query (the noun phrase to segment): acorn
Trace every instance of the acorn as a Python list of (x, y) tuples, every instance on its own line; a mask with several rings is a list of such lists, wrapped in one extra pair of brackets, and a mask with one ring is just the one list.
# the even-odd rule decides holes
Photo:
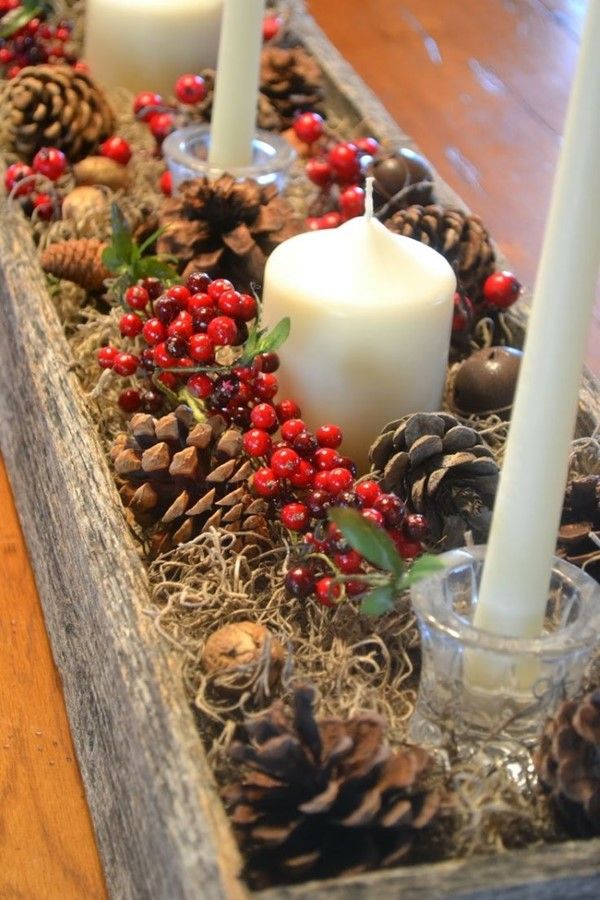
[(496, 414), (508, 419), (514, 398), (522, 353), (519, 349), (508, 347), (494, 346), (479, 350), (466, 359), (457, 369), (452, 388), (452, 406), (457, 412), (467, 415), (475, 414), (481, 416)]
[(432, 203), (434, 175), (429, 163), (423, 156), (408, 148), (400, 148), (392, 151), (380, 151), (371, 164), (367, 174), (374, 176), (373, 191), (374, 205), (376, 210), (391, 202), (400, 191), (404, 192), (398, 201), (392, 202), (386, 212), (387, 217), (397, 210), (413, 204), (426, 205)]

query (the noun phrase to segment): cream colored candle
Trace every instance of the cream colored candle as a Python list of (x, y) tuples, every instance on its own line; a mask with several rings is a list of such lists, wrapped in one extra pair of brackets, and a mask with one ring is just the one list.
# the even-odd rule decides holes
[(209, 159), (211, 166), (222, 170), (249, 165), (252, 161), (252, 142), (256, 126), (256, 115), (258, 92), (260, 56), (262, 44), (262, 25), (264, 14), (265, 0), (225, 0), (222, 31), (220, 41), (211, 128)]
[(600, 2), (590, 2), (576, 77), (572, 93), (536, 283), (507, 446), (492, 523), (479, 600), (474, 621), (478, 628), (515, 637), (535, 637), (541, 633), (573, 434), (586, 341), (592, 311), (600, 254), (600, 228), (596, 202), (600, 195)]
[(203, 68), (216, 66), (223, 0), (87, 0), (86, 9), (84, 57), (96, 79), (106, 87), (124, 86), (135, 92), (149, 90), (158, 92), (166, 98), (172, 95), (175, 82), (180, 75), (188, 72), (197, 73)]
[(386, 422), (409, 412), (439, 410), (446, 371), (456, 280), (451, 268), (443, 256), (418, 241), (395, 235), (370, 216), (352, 219), (336, 229), (302, 234), (282, 243), (267, 260), (263, 293), (265, 318), (272, 326), (284, 316), (291, 316), (291, 335), (281, 351), (280, 396), (294, 398), (300, 405), (305, 420), (311, 429), (330, 421), (341, 426), (345, 435), (342, 449), (365, 471), (369, 446)]

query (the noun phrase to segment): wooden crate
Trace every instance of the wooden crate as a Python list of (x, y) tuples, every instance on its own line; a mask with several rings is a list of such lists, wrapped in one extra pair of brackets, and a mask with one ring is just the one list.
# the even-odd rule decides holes
[[(109, 889), (113, 898), (226, 898), (232, 900), (250, 895), (238, 876), (241, 862), (183, 687), (177, 656), (157, 634), (147, 613), (150, 603), (146, 574), (122, 514), (120, 501), (72, 365), (73, 359), (34, 253), (27, 224), (19, 213), (3, 205), (0, 243), (2, 327), (0, 331), (0, 440), (35, 572), (56, 662), (61, 673), (72, 730)], [(268, 890), (259, 895), (271, 899), (309, 895), (315, 897), (472, 897), (596, 897), (600, 890), (600, 840), (543, 847), (484, 858), (402, 868), (339, 881)], [(298, 3), (295, 31), (325, 67), (332, 109), (375, 136), (411, 144)], [(597, 383), (587, 373), (581, 397), (579, 432), (589, 434), (600, 421)], [(437, 185), (442, 202), (461, 203), (445, 184)]]

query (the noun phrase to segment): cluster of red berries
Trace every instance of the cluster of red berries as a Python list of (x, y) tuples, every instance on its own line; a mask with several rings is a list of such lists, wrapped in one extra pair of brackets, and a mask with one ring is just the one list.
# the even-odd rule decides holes
[(475, 305), (464, 292), (456, 291), (454, 298), (454, 311), (452, 327), (452, 334), (453, 342), (459, 343), (468, 338), (476, 321), (483, 316), (493, 315), (508, 309), (521, 295), (522, 286), (514, 274), (508, 271), (498, 271), (487, 277), (483, 285), (481, 300)]
[[(133, 110), (136, 117), (147, 125), (159, 145), (176, 127), (176, 119), (180, 110), (166, 103), (160, 94), (150, 91), (143, 91), (134, 98)], [(205, 81), (200, 74), (187, 73), (180, 76), (174, 86), (174, 92), (176, 99), (184, 108), (189, 108), (197, 105), (205, 99), (208, 89)]]
[[(13, 78), (23, 67), (47, 63), (66, 63), (72, 65), (80, 65), (71, 39), (73, 26), (71, 22), (62, 21), (54, 26), (44, 20), (44, 16), (41, 12), (0, 42), (0, 65), (3, 69), (5, 78)], [(0, 21), (3, 25), (7, 23), (6, 16), (22, 7), (22, 0), (0, 0)]]
[[(359, 596), (369, 588), (362, 576), (371, 569), (363, 557), (346, 543), (336, 524), (326, 521), (328, 507), (343, 506), (355, 508), (368, 520), (385, 530), (404, 559), (414, 559), (423, 552), (423, 543), (428, 533), (428, 523), (422, 515), (409, 513), (405, 503), (394, 494), (384, 492), (376, 481), (370, 479), (361, 481), (348, 488), (338, 491), (335, 477), (327, 490), (327, 481), (324, 477), (325, 488), (315, 487), (308, 492), (305, 502), (317, 524), (313, 532), (304, 535), (304, 549), (308, 554), (304, 560), (290, 567), (286, 575), (285, 584), (288, 593), (297, 598), (305, 598), (313, 594), (322, 605), (333, 606), (342, 598), (344, 590), (348, 597)], [(336, 579), (342, 575), (344, 586)]]
[(68, 168), (68, 161), (64, 153), (56, 148), (44, 147), (39, 150), (33, 160), (31, 166), (22, 162), (15, 162), (6, 169), (4, 177), (4, 184), (8, 193), (19, 200), (26, 214), (32, 217), (35, 212), (37, 218), (47, 221), (60, 216), (61, 198), (56, 190), (50, 192), (46, 189), (39, 189), (42, 178), (54, 183), (63, 176)]

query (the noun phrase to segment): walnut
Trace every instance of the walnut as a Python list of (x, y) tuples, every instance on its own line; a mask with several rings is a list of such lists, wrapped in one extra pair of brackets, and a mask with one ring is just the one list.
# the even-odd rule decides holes
[(210, 635), (206, 642), (201, 661), (202, 668), (209, 675), (216, 676), (227, 675), (220, 686), (235, 690), (242, 690), (247, 686), (248, 676), (248, 667), (259, 667), (265, 653), (265, 642), (269, 642), (269, 654), (265, 661), (269, 668), (269, 683), (272, 687), (279, 677), (284, 662), (285, 652), (279, 640), (273, 636), (265, 626), (251, 621), (243, 621), (225, 625)]

